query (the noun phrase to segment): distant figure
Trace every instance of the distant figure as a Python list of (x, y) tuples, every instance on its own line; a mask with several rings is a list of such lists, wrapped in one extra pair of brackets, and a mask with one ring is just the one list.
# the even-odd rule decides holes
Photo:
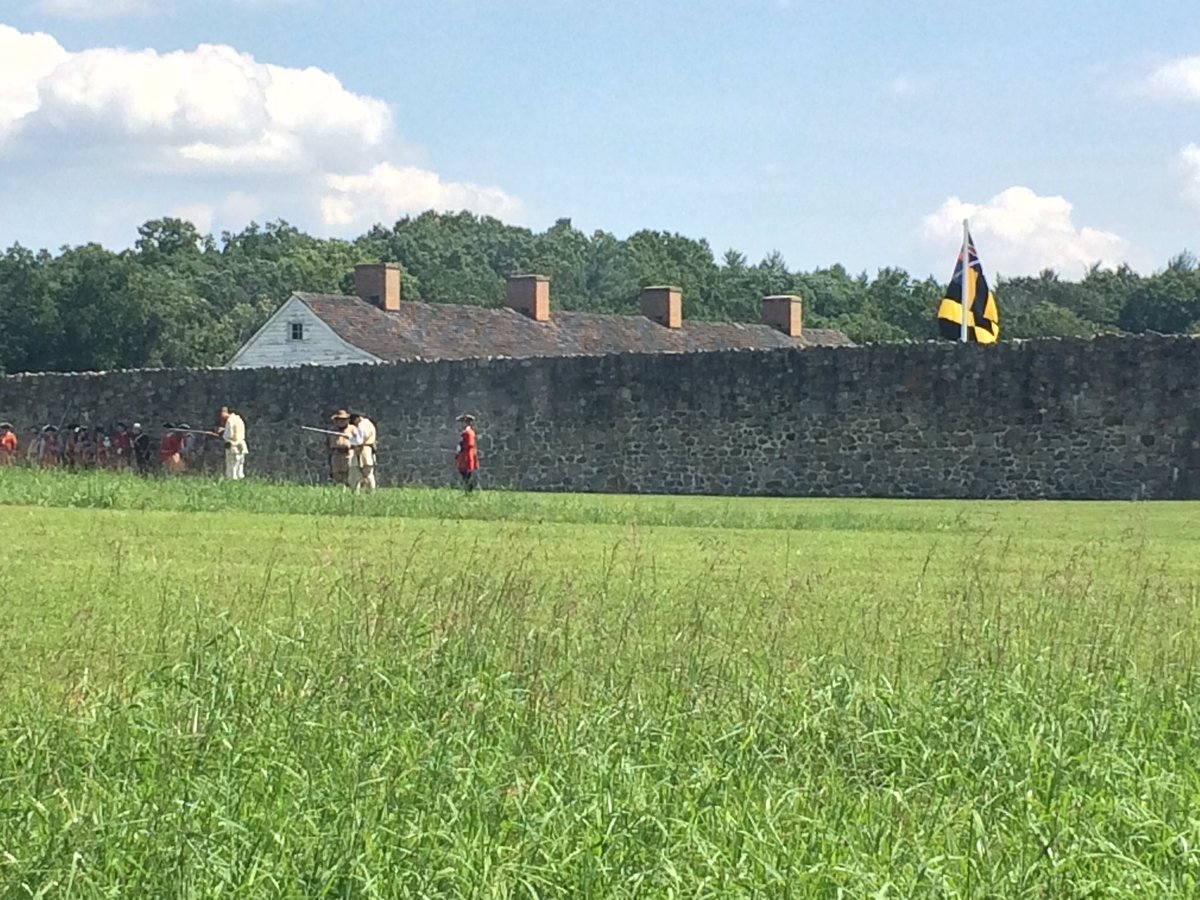
[(133, 466), (133, 436), (125, 422), (116, 422), (116, 431), (112, 443), (112, 459), (113, 467), (119, 471), (127, 471)]
[(92, 441), (94, 449), (96, 467), (100, 469), (110, 468), (112, 443), (104, 428), (96, 425), (93, 432)]
[(18, 439), (10, 422), (0, 422), (0, 466), (11, 466), (17, 461), (18, 447)]
[(78, 424), (73, 423), (66, 426), (65, 430), (58, 435), (59, 454), (60, 460), (68, 469), (76, 469), (80, 462), (80, 455), (79, 436), (80, 428)]
[(39, 466), (43, 468), (56, 468), (60, 463), (58, 440), (58, 427), (51, 425), (45, 425), (39, 438), (37, 460)]
[(365, 485), (368, 490), (372, 492), (376, 489), (376, 478), (375, 474), (376, 462), (377, 429), (370, 419), (358, 412), (352, 412), (349, 419), (352, 429), (350, 440), (351, 449), (350, 460), (350, 486), (356, 493)]
[(466, 492), (471, 493), (477, 486), (477, 473), (479, 466), (476, 435), (473, 427), (474, 417), (470, 414), (461, 416), (457, 419), (463, 425), (456, 453), (456, 465), (462, 479), (463, 486)]
[(199, 436), (190, 430), (191, 426), (185, 422), (179, 425), (181, 439), (180, 454), (181, 462), (179, 471), (186, 472), (194, 467)]
[(135, 422), (130, 430), (131, 437), (133, 464), (138, 473), (144, 475), (148, 473), (150, 466), (152, 452), (150, 436), (144, 432), (140, 423)]
[(171, 423), (164, 423), (165, 433), (160, 441), (159, 450), (160, 465), (167, 474), (178, 474), (182, 469), (181, 451), (182, 447), (182, 435), (176, 431)]
[(350, 423), (349, 412), (339, 408), (331, 418), (333, 424), (331, 430), (340, 434), (327, 436), (327, 447), (329, 456), (331, 484), (348, 487), (350, 475), (350, 459), (352, 450), (351, 441), (354, 431)]
[(248, 450), (245, 424), (240, 415), (228, 407), (222, 407), (219, 414), (220, 431), (218, 435), (224, 441), (225, 455), (225, 478), (231, 480), (240, 480), (244, 478), (244, 465)]
[(96, 451), (92, 429), (86, 425), (78, 427), (75, 437), (77, 463), (81, 468), (90, 469), (95, 468), (96, 460)]
[(25, 460), (26, 465), (35, 466), (39, 463), (40, 446), (41, 442), (39, 429), (35, 426), (28, 428), (26, 441)]

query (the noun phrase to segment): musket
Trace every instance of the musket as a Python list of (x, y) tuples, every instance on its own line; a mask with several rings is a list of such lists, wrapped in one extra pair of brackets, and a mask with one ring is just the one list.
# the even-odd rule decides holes
[(205, 435), (211, 437), (219, 437), (220, 435), (216, 432), (199, 429), (185, 428), (172, 428), (168, 430), (174, 433), (188, 433)]
[(301, 430), (338, 437), (349, 437), (342, 432), (306, 426), (299, 426)]

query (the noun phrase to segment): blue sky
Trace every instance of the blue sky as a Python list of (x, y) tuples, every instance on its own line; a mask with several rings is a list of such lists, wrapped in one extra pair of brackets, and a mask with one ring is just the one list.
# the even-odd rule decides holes
[(290, 0), (0, 0), (0, 243), (52, 246), (89, 240), (127, 246), (141, 220), (170, 213), (188, 215), (213, 232), (282, 217), (314, 233), (348, 236), (423, 208), (469, 208), (540, 229), (561, 217), (622, 236), (645, 226), (707, 238), (718, 255), (731, 246), (755, 259), (779, 249), (793, 268), (841, 263), (856, 271), (897, 264), (920, 274), (947, 275), (957, 249), (956, 222), (969, 212), (985, 267), (1012, 275), (1054, 265), (1073, 278), (1092, 260), (1154, 270), (1182, 248), (1200, 249), (1200, 20), (1184, 2), (833, 3), (768, 0), (693, 2), (443, 0), (436, 2)]

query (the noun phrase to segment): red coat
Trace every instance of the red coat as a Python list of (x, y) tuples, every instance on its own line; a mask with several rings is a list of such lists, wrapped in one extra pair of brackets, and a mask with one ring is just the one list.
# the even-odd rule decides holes
[(174, 432), (170, 432), (163, 437), (160, 444), (160, 459), (165, 462), (180, 452), (182, 445), (182, 436)]
[(459, 473), (465, 473), (476, 471), (479, 467), (477, 451), (476, 436), (472, 427), (467, 426), (462, 431), (456, 456), (456, 462)]

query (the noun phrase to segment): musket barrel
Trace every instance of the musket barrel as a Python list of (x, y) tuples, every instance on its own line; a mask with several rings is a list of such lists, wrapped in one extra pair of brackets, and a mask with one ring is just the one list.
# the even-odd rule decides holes
[(335, 431), (307, 426), (299, 426), (299, 429), (315, 433), (330, 435), (338, 437), (346, 437), (345, 433)]

